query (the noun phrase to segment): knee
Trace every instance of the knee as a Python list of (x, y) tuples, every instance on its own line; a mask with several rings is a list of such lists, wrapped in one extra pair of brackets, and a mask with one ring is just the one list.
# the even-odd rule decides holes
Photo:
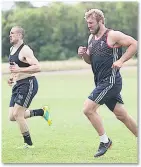
[(19, 115), (17, 111), (16, 110), (13, 112), (13, 116), (16, 121), (19, 117)]
[(128, 115), (126, 111), (122, 111), (124, 112), (117, 112), (117, 114), (115, 114), (117, 119), (123, 122), (127, 120), (128, 119)]
[(13, 115), (11, 116), (10, 114), (9, 119), (11, 121), (15, 121), (15, 119)]
[(87, 116), (92, 115), (92, 113), (96, 111), (95, 108), (84, 104), (83, 111), (83, 113)]
[(84, 106), (83, 111), (83, 112), (87, 117), (87, 115), (91, 115), (92, 114), (92, 110), (89, 108)]

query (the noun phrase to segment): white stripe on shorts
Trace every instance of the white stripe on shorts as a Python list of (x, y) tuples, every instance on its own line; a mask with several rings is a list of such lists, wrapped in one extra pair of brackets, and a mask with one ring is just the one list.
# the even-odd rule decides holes
[(98, 96), (95, 100), (96, 103), (99, 103), (106, 94), (113, 86), (113, 84), (110, 85), (103, 90)]
[(30, 81), (29, 79), (30, 87), (29, 85), (29, 90), (24, 103), (23, 106), (23, 107), (27, 108), (29, 102), (33, 91), (33, 79), (31, 79)]

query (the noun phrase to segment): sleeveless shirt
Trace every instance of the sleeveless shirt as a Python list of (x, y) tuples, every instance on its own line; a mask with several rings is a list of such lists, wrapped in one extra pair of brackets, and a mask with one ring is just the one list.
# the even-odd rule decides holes
[(90, 53), (90, 57), (92, 70), (94, 74), (94, 77), (95, 83), (98, 83), (106, 79), (107, 80), (114, 85), (116, 77), (121, 77), (119, 72), (120, 71), (114, 68), (111, 68), (113, 63), (119, 59), (122, 55), (122, 47), (116, 47), (116, 48), (108, 46), (107, 42), (107, 38), (108, 32), (111, 30), (107, 29), (106, 31), (100, 39), (96, 40), (93, 38), (92, 37), (88, 43), (88, 48)]
[[(29, 67), (30, 65), (30, 64), (23, 62), (19, 60), (19, 54), (24, 45), (25, 44), (22, 44), (13, 55), (9, 55), (9, 63), (15, 62), (19, 67)], [(10, 52), (10, 54), (11, 54), (11, 53)]]

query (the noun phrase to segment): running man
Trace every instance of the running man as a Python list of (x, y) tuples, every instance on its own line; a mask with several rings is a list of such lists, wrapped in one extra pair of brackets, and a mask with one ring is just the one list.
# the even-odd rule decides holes
[[(137, 41), (130, 36), (126, 35), (120, 31), (116, 31), (109, 29), (105, 27), (105, 20), (104, 15), (102, 11), (97, 9), (92, 9), (85, 13), (85, 19), (87, 23), (89, 30), (91, 34), (88, 40), (88, 48), (81, 46), (78, 49), (78, 55), (83, 58), (86, 63), (91, 64), (92, 70), (94, 75), (94, 79), (96, 87), (89, 96), (85, 102), (83, 111), (97, 132), (100, 137), (100, 144), (98, 150), (94, 156), (94, 157), (98, 157), (104, 155), (108, 149), (112, 144), (112, 140), (108, 137), (103, 126), (101, 118), (97, 111), (98, 107), (104, 104), (115, 114), (116, 118), (123, 122), (128, 129), (137, 137), (138, 135), (137, 125), (135, 121), (128, 113), (124, 106), (122, 98), (120, 94), (122, 87), (122, 79), (119, 71), (123, 64), (123, 63), (127, 61), (134, 56), (137, 50)], [(122, 47), (127, 47), (126, 53), (122, 54)]]
[(10, 67), (9, 67), (11, 74), (8, 83), (11, 87), (13, 84), (12, 93), (12, 94), (10, 102), (9, 113), (9, 117), (10, 121), (15, 121), (17, 122), (24, 140), (24, 148), (28, 148), (33, 147), (33, 145), (29, 131), (26, 121), (26, 118), (29, 118), (35, 116), (41, 116), (47, 121), (50, 126), (51, 122), (49, 114), (49, 110), (48, 106), (44, 106), (43, 108), (34, 110), (28, 110), (29, 107), (31, 103), (38, 90), (38, 83), (36, 78), (34, 75), (34, 73), (40, 72), (40, 68), (38, 60), (35, 57), (32, 50), (29, 46), (25, 45), (23, 41), (24, 39), (24, 32), (23, 28), (19, 26), (16, 26), (11, 29), (9, 37), (10, 37), (10, 42), (13, 46), (10, 48), (10, 52), (9, 59)]

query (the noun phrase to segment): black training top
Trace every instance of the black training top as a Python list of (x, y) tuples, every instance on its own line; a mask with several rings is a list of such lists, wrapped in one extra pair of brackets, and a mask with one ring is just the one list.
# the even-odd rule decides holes
[(108, 79), (109, 81), (109, 83), (114, 84), (115, 82), (116, 77), (121, 77), (119, 72), (120, 71), (114, 68), (114, 69), (111, 68), (113, 63), (114, 62), (119, 59), (122, 55), (122, 47), (118, 47), (111, 48), (113, 47), (108, 46), (107, 41), (107, 37), (108, 33), (110, 30), (108, 29), (103, 35), (100, 39), (96, 40), (92, 37), (88, 43), (88, 47), (90, 52), (90, 57), (92, 70), (94, 74), (95, 82), (96, 83), (98, 83), (102, 81), (103, 80)]
[[(22, 44), (13, 55), (9, 55), (9, 63), (15, 62), (19, 67), (28, 67), (31, 65), (27, 63), (25, 63), (19, 60), (19, 54), (21, 50), (24, 45), (25, 44)], [(11, 54), (11, 53), (10, 52), (10, 54)]]

